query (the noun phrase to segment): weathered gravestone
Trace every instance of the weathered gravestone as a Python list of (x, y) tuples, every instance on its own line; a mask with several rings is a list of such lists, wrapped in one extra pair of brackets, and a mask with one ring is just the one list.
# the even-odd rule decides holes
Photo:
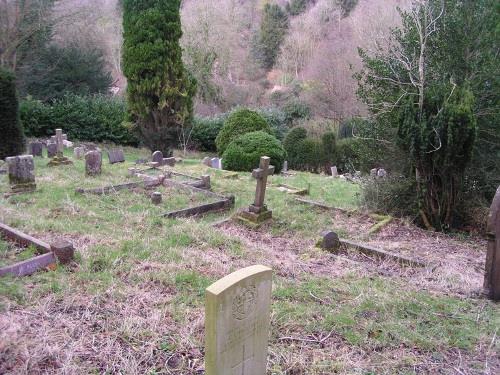
[(153, 204), (157, 205), (161, 203), (162, 201), (162, 196), (161, 192), (153, 192), (151, 195), (151, 200)]
[(84, 147), (75, 147), (74, 150), (74, 154), (75, 158), (80, 159), (82, 159), (84, 157), (85, 153), (85, 151)]
[(377, 177), (380, 178), (385, 178), (387, 176), (387, 172), (386, 170), (381, 168), (382, 169), (378, 169), (377, 173)]
[(222, 159), (218, 158), (212, 158), (211, 161), (211, 167), (217, 169), (222, 169)]
[(52, 157), (51, 161), (48, 164), (48, 166), (52, 166), (67, 165), (73, 164), (73, 162), (71, 161), (63, 155), (64, 148), (63, 137), (62, 129), (56, 129), (56, 135), (55, 137), (57, 150), (56, 155)]
[(272, 283), (272, 270), (266, 266), (256, 265), (239, 270), (225, 277), (208, 287), (206, 291), (205, 334), (205, 367), (206, 375), (265, 375), (266, 371), (269, 332)]
[(334, 176), (334, 178), (339, 176), (337, 167), (336, 166), (332, 166), (331, 169), (331, 174), (333, 178)]
[(50, 142), (48, 143), (47, 144), (47, 153), (49, 158), (52, 158), (56, 156), (57, 154), (57, 144), (54, 142)]
[(321, 238), (317, 245), (321, 248), (328, 251), (332, 252), (336, 252), (340, 247), (340, 241), (339, 237), (336, 232), (330, 231), (323, 231), (321, 234)]
[(109, 163), (112, 164), (118, 163), (125, 162), (125, 159), (124, 154), (122, 149), (110, 149), (112, 150), (108, 150), (107, 154), (108, 154)]
[(283, 167), (282, 169), (282, 173), (287, 173), (288, 171), (288, 161), (284, 161)]
[(211, 167), (211, 158), (209, 157), (204, 157), (202, 161), (202, 164), (207, 166), (210, 167)]
[(152, 162), (156, 162), (160, 164), (160, 165), (163, 164), (163, 153), (160, 151), (154, 151), (152, 155)]
[(37, 141), (34, 141), (29, 143), (29, 154), (30, 154), (35, 157), (35, 156), (39, 157), (43, 157), (43, 145), (41, 142)]
[(499, 187), (493, 200), (490, 210), (487, 227), (488, 245), (485, 268), (485, 272), (484, 287), (487, 294), (490, 298), (496, 301), (500, 301), (500, 187)]
[(274, 174), (274, 166), (270, 166), (270, 158), (266, 156), (260, 157), (260, 163), (259, 168), (253, 171), (252, 176), (257, 180), (255, 198), (254, 203), (246, 209), (241, 211), (237, 214), (237, 218), (241, 218), (245, 220), (249, 220), (253, 223), (259, 224), (271, 218), (272, 218), (272, 211), (268, 210), (266, 205), (264, 203), (268, 176)]
[(102, 156), (101, 152), (97, 151), (90, 151), (85, 154), (85, 157), (86, 175), (91, 176), (101, 175), (102, 163)]
[(162, 165), (166, 165), (172, 167), (174, 167), (176, 163), (176, 161), (175, 157), (171, 157), (167, 158), (163, 158), (162, 163)]
[(370, 170), (370, 176), (372, 177), (376, 177), (377, 175), (378, 169), (376, 168), (374, 168)]
[(11, 188), (12, 193), (17, 193), (33, 191), (36, 189), (34, 170), (34, 161), (32, 155), (20, 155), (22, 156), (8, 157), (7, 156), (6, 160), (8, 167), (8, 171), (9, 181)]

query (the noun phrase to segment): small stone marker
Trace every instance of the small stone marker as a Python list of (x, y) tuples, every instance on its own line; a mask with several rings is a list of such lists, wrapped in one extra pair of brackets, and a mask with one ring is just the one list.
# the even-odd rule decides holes
[(260, 163), (259, 168), (253, 171), (252, 175), (257, 181), (255, 197), (254, 203), (244, 210), (239, 212), (237, 216), (246, 220), (248, 220), (254, 223), (259, 224), (271, 218), (272, 218), (272, 211), (268, 210), (266, 205), (264, 203), (268, 176), (274, 174), (274, 166), (270, 166), (270, 158), (266, 156), (260, 157)]
[(203, 188), (209, 190), (211, 189), (211, 185), (210, 176), (208, 175), (203, 175), (201, 176), (201, 180), (203, 183)]
[(101, 175), (102, 165), (102, 156), (101, 152), (97, 151), (90, 151), (85, 154), (85, 157), (86, 175), (91, 176)]
[(377, 177), (380, 178), (384, 178), (388, 175), (387, 174), (386, 170), (381, 168), (377, 172)]
[(331, 176), (335, 178), (339, 176), (337, 167), (336, 166), (332, 166), (331, 169)]
[(321, 234), (321, 239), (318, 243), (318, 246), (325, 250), (333, 252), (335, 252), (339, 249), (340, 245), (340, 241), (339, 237), (336, 232), (330, 231), (323, 231)]
[(158, 205), (162, 202), (162, 196), (161, 192), (153, 192), (151, 195), (151, 200), (153, 204)]
[(235, 272), (221, 279), (210, 286), (206, 290), (205, 333), (205, 367), (206, 375), (265, 375), (266, 371), (269, 331), (272, 283), (272, 269), (261, 265), (255, 265)]
[(160, 151), (154, 151), (152, 155), (152, 162), (156, 162), (160, 164), (164, 163), (163, 162), (163, 153)]
[(118, 163), (125, 162), (125, 159), (124, 154), (122, 149), (112, 149), (107, 151), (108, 155), (109, 163), (112, 164)]
[(376, 177), (377, 175), (377, 173), (378, 169), (376, 168), (374, 168), (370, 170), (370, 176), (372, 177)]
[(51, 245), (51, 250), (54, 254), (59, 262), (62, 264), (68, 264), (73, 259), (74, 255), (74, 249), (73, 244), (67, 241), (63, 240), (59, 240), (52, 244)]
[(80, 159), (82, 159), (84, 157), (85, 153), (85, 151), (84, 147), (75, 147), (74, 150), (74, 154), (75, 158)]
[(56, 129), (56, 136), (57, 151), (61, 156), (64, 150), (64, 145), (63, 140), (64, 140), (63, 136), (62, 129)]
[(9, 181), (11, 188), (12, 193), (17, 193), (33, 191), (36, 189), (34, 170), (34, 160), (32, 155), (20, 155), (22, 156), (8, 157), (5, 159), (7, 163), (8, 167), (8, 171)]
[(29, 147), (29, 154), (30, 154), (35, 157), (43, 157), (43, 145), (41, 142), (37, 141), (32, 141), (34, 142), (30, 142)]
[(47, 149), (48, 157), (50, 158), (54, 158), (57, 154), (57, 144), (54, 142), (50, 142), (48, 143), (47, 144)]
[(488, 240), (488, 246), (486, 259), (484, 285), (485, 290), (489, 298), (496, 301), (500, 301), (500, 186), (497, 190), (490, 209), (488, 220), (487, 232)]
[(218, 158), (212, 158), (211, 161), (211, 167), (217, 169), (222, 169), (222, 159)]
[(288, 172), (288, 161), (284, 161), (283, 167), (282, 169), (282, 173), (284, 173)]
[(211, 167), (211, 158), (207, 157), (204, 157), (202, 161), (202, 164), (207, 166), (210, 167)]
[(163, 158), (162, 161), (162, 165), (166, 165), (172, 167), (174, 167), (176, 163), (176, 161), (175, 157), (171, 157), (167, 158)]

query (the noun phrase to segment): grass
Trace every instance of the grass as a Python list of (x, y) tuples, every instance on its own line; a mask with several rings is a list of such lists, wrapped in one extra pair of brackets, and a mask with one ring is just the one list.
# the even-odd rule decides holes
[[(331, 227), (343, 236), (353, 236), (373, 225), (364, 217), (338, 216), (294, 202), (294, 196), (279, 191), (274, 185), (281, 183), (303, 188), (310, 184), (310, 199), (350, 210), (358, 207), (359, 188), (356, 184), (301, 172), (292, 177), (272, 176), (265, 200), (273, 212), (274, 222), (256, 232), (231, 224), (216, 228), (210, 225), (252, 202), (256, 184), (249, 173), (238, 173), (238, 179), (224, 178), (230, 173), (207, 168), (200, 163), (201, 155), (188, 155), (175, 169), (194, 176), (210, 174), (214, 192), (236, 195), (236, 208), (230, 212), (209, 214), (200, 218), (164, 219), (159, 214), (168, 210), (179, 209), (206, 201), (205, 197), (172, 188), (162, 188), (163, 205), (153, 206), (146, 193), (140, 189), (102, 196), (76, 194), (74, 189), (104, 186), (133, 180), (126, 172), (134, 160), (149, 156), (144, 150), (126, 148), (127, 163), (110, 165), (104, 160), (103, 175), (93, 178), (84, 177), (83, 161), (75, 159), (75, 165), (53, 168), (46, 167), (47, 159), (36, 159), (37, 191), (0, 200), (0, 220), (47, 241), (60, 237), (72, 240), (79, 254), (74, 265), (20, 279), (0, 278), (0, 339), (0, 373), (146, 373), (197, 374), (202, 373), (203, 349), (204, 290), (212, 282), (237, 269), (256, 263), (269, 264), (274, 268), (272, 318), (268, 374), (344, 374), (455, 373), (494, 373), (500, 366), (496, 336), (500, 322), (499, 306), (485, 300), (444, 288), (435, 281), (437, 274), (431, 270), (400, 269), (396, 266), (332, 256), (313, 247), (320, 231)], [(0, 240), (0, 259), (4, 259), (12, 247)], [(6, 177), (0, 177), (0, 193), (9, 190)]]

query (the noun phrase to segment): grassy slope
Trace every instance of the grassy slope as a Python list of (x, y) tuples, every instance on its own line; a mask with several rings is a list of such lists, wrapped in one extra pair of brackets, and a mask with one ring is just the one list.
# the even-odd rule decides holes
[[(496, 333), (500, 324), (499, 308), (490, 302), (419, 289), (413, 285), (412, 277), (386, 277), (358, 266), (333, 260), (312, 246), (320, 230), (337, 226), (331, 215), (294, 202), (293, 198), (273, 188), (268, 189), (267, 203), (274, 213), (274, 223), (264, 230), (276, 237), (265, 247), (254, 246), (264, 233), (250, 234), (235, 227), (215, 229), (209, 224), (229, 214), (212, 214), (199, 219), (166, 220), (157, 216), (166, 209), (182, 208), (200, 201), (198, 197), (170, 190), (165, 192), (163, 208), (152, 206), (142, 192), (124, 192), (104, 197), (75, 195), (75, 187), (102, 186), (127, 180), (127, 168), (133, 160), (145, 156), (140, 150), (127, 149), (127, 164), (110, 166), (105, 162), (102, 177), (86, 180), (82, 161), (75, 161), (75, 167), (46, 168), (46, 159), (36, 161), (38, 192), (0, 200), (0, 220), (48, 240), (60, 236), (73, 240), (79, 252), (76, 266), (17, 280), (0, 278), (0, 328), (0, 372), (22, 373), (25, 367), (29, 372), (104, 373), (199, 373), (203, 359), (203, 293), (206, 286), (233, 270), (255, 263), (271, 264), (275, 268), (269, 374), (384, 373), (454, 372), (483, 373), (499, 367)], [(311, 183), (311, 198), (336, 206), (350, 209), (356, 207), (358, 187), (344, 182), (302, 173), (286, 179), (287, 184), (304, 187)], [(251, 202), (255, 185), (249, 174), (241, 174), (238, 180), (224, 178), (225, 172), (206, 169), (196, 160), (187, 160), (177, 168), (194, 175), (210, 172), (214, 191), (235, 195), (238, 208)], [(0, 191), (7, 191), (6, 177), (0, 177)], [(271, 177), (273, 184), (286, 181), (283, 177)]]

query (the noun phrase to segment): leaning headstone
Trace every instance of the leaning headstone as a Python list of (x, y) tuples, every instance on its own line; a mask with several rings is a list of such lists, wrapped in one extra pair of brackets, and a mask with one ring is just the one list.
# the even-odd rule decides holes
[(259, 224), (267, 220), (272, 218), (272, 211), (268, 210), (266, 205), (264, 203), (268, 176), (274, 174), (274, 166), (270, 166), (270, 158), (266, 156), (260, 157), (260, 164), (258, 169), (256, 169), (252, 172), (252, 176), (257, 180), (256, 190), (254, 203), (247, 208), (237, 213), (237, 218), (243, 219), (251, 222), (255, 224)]
[(48, 144), (47, 142), (47, 153), (49, 158), (54, 158), (57, 154), (57, 144), (53, 142), (49, 142)]
[(74, 150), (74, 154), (75, 158), (80, 159), (82, 159), (84, 157), (85, 153), (85, 149), (82, 147), (75, 147)]
[(256, 265), (239, 270), (221, 279), (210, 286), (206, 290), (205, 333), (205, 375), (265, 375), (266, 371), (270, 320), (271, 294), (272, 288), (272, 270), (266, 266)]
[(160, 164), (164, 163), (163, 162), (163, 153), (160, 151), (154, 151), (152, 155), (152, 162), (156, 162)]
[(500, 187), (499, 187), (493, 200), (490, 210), (487, 227), (488, 245), (485, 267), (484, 289), (489, 298), (496, 301), (500, 301)]
[(101, 152), (97, 151), (90, 151), (85, 154), (85, 157), (86, 175), (91, 176), (101, 175), (102, 165), (102, 156)]
[(202, 161), (202, 164), (207, 166), (211, 167), (211, 158), (207, 157), (204, 157)]
[(37, 141), (34, 141), (29, 143), (29, 154), (30, 154), (37, 157), (43, 157), (43, 145), (41, 142)]
[(380, 178), (384, 178), (388, 175), (387, 174), (386, 170), (381, 168), (377, 172), (377, 177)]
[(331, 174), (333, 178), (334, 176), (334, 178), (339, 176), (337, 167), (336, 166), (332, 166), (331, 169)]
[(17, 193), (33, 191), (36, 189), (35, 177), (34, 172), (34, 161), (32, 155), (23, 155), (19, 156), (5, 158), (8, 166), (8, 171), (9, 181), (12, 193)]
[(166, 165), (172, 167), (174, 167), (176, 163), (176, 161), (175, 157), (171, 157), (167, 158), (163, 158), (162, 163), (162, 165)]
[(108, 150), (108, 155), (109, 163), (112, 164), (118, 163), (125, 162), (125, 159), (124, 154), (122, 149), (110, 149), (112, 150)]
[(323, 249), (331, 252), (335, 252), (339, 249), (340, 245), (340, 241), (339, 237), (336, 232), (330, 231), (323, 231), (321, 234), (321, 238), (319, 242), (318, 241), (318, 246)]

